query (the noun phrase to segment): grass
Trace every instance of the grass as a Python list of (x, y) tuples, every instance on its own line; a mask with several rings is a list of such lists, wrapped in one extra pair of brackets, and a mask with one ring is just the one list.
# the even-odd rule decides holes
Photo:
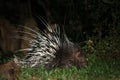
[[(43, 80), (76, 80), (82, 78), (79, 76), (81, 73), (81, 72), (75, 68), (67, 69), (56, 69), (47, 71), (42, 68), (39, 69), (35, 70), (37, 69), (32, 70), (34, 69), (29, 69), (23, 70), (24, 73), (22, 75), (21, 80), (26, 80), (28, 77), (30, 79), (31, 77), (31, 79), (36, 77), (37, 78)], [(23, 76), (23, 75), (25, 75), (24, 79)], [(30, 73), (27, 72), (31, 71), (30, 72)], [(36, 73), (33, 73), (34, 72)], [(87, 76), (86, 77), (87, 79)]]
[(68, 69), (60, 69), (46, 70), (43, 68), (27, 68), (21, 69), (21, 73), (22, 72), (19, 76), (19, 80), (120, 80), (120, 64), (119, 60), (118, 62), (116, 62), (113, 60), (109, 61), (111, 62), (106, 62), (106, 61), (99, 59), (95, 59), (97, 58), (93, 55), (88, 55), (87, 59), (89, 60), (89, 64), (88, 66), (83, 68), (79, 70), (74, 67), (72, 67)]
[(34, 78), (38, 78), (36, 79), (39, 80), (39, 79), (42, 80), (120, 80), (120, 68), (117, 66), (111, 67), (104, 63), (100, 63), (97, 65), (89, 66), (85, 68), (83, 68), (80, 70), (78, 70), (74, 67), (67, 69), (58, 69), (50, 70), (46, 70), (42, 68), (36, 69), (31, 69), (29, 68), (20, 70), (22, 71), (22, 73), (19, 77), (19, 80), (25, 80), (29, 79), (34, 80)]

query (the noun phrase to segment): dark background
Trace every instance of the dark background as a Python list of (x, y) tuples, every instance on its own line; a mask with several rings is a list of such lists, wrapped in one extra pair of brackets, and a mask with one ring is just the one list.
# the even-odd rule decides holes
[[(27, 23), (29, 25), (34, 25), (35, 22), (41, 30), (45, 29), (44, 25), (42, 24), (40, 20), (38, 20), (38, 17), (41, 17), (45, 19), (49, 24), (56, 23), (60, 25), (60, 26), (64, 26), (66, 32), (70, 40), (74, 42), (78, 42), (79, 43), (90, 39), (94, 41), (93, 42), (97, 43), (99, 41), (107, 37), (111, 38), (111, 40), (114, 40), (113, 36), (115, 36), (119, 37), (120, 31), (120, 1), (118, 0), (0, 0), (0, 43), (1, 51), (2, 53), (6, 53), (9, 51), (14, 51), (17, 49), (22, 48), (20, 44), (22, 43), (21, 41), (11, 40), (7, 38), (11, 36), (12, 35), (7, 35), (12, 32), (16, 30), (16, 27), (13, 27), (14, 24), (23, 25), (24, 25)], [(18, 43), (18, 45), (14, 44), (17, 43)]]
[[(83, 40), (87, 38), (87, 34), (88, 36), (92, 36), (95, 35), (100, 37), (104, 36), (108, 34), (110, 30), (114, 29), (119, 32), (120, 28), (119, 29), (120, 19), (120, 9), (119, 4), (120, 6), (120, 1), (118, 0), (79, 0), (11, 0), (0, 0), (0, 18), (4, 18), (10, 21), (10, 23), (15, 24), (23, 24), (25, 20), (31, 17), (35, 19), (37, 15), (42, 17), (50, 23), (56, 23), (62, 25), (63, 25), (67, 28), (65, 29), (67, 33), (71, 35), (78, 35), (81, 39), (79, 40)], [(40, 21), (36, 20), (39, 24), (40, 26)], [(71, 34), (70, 34), (69, 30), (72, 31)], [(72, 28), (69, 28), (70, 26)], [(72, 33), (73, 31), (75, 33)], [(77, 41), (76, 39), (75, 41)]]

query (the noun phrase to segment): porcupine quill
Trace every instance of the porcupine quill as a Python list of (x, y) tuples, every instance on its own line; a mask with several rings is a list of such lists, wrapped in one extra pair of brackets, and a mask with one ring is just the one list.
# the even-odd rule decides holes
[(14, 58), (16, 59), (15, 62), (21, 67), (43, 67), (51, 69), (54, 68), (58, 67), (61, 68), (66, 68), (74, 66), (78, 68), (80, 68), (84, 66), (86, 66), (87, 62), (85, 58), (85, 55), (81, 50), (79, 46), (70, 41), (69, 40), (66, 35), (64, 30), (61, 30), (59, 26), (56, 24), (52, 25), (52, 26), (48, 24), (47, 23), (45, 20), (41, 20), (46, 27), (45, 31), (40, 31), (38, 32), (28, 27), (23, 27), (26, 29), (31, 32), (27, 32), (17, 31), (19, 32), (30, 35), (33, 37), (31, 38), (26, 38), (24, 37), (25, 40), (28, 40), (28, 45), (29, 43), (30, 47), (26, 49), (22, 49), (18, 51), (27, 51), (27, 52), (26, 56), (22, 59)]

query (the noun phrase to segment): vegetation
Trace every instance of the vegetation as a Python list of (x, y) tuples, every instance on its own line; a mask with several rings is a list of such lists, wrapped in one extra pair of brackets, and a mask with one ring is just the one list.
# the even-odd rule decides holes
[[(74, 67), (72, 67), (68, 69), (60, 69), (46, 70), (43, 68), (34, 69), (29, 68), (21, 69), (21, 74), (17, 75), (20, 80), (120, 80), (120, 46), (120, 1), (118, 0), (50, 0), (52, 1), (46, 0), (28, 0), (24, 1), (20, 0), (15, 0), (11, 1), (7, 0), (1, 0), (0, 3), (0, 8), (1, 12), (0, 15), (0, 19), (4, 19), (3, 18), (7, 19), (10, 23), (11, 24), (20, 24), (24, 25), (26, 20), (30, 20), (28, 19), (31, 18), (31, 16), (36, 20), (37, 24), (41, 26), (40, 22), (37, 20), (35, 16), (41, 16), (46, 19), (49, 23), (57, 23), (64, 27), (66, 32), (66, 33), (71, 40), (81, 45), (82, 49), (87, 53), (86, 58), (88, 62), (88, 66), (85, 67), (79, 70), (78, 70)], [(2, 36), (2, 32), (5, 34), (1, 29), (1, 25), (0, 23), (0, 64), (4, 63), (10, 60), (10, 57), (13, 55), (8, 56), (4, 55), (3, 51), (4, 52), (8, 52), (7, 48), (3, 49), (2, 48), (2, 39), (7, 39), (3, 37), (7, 37), (9, 36), (5, 36), (1, 37)], [(38, 28), (44, 29), (43, 26)], [(0, 78), (0, 80), (4, 80), (2, 79)], [(9, 32), (9, 27), (8, 30)]]

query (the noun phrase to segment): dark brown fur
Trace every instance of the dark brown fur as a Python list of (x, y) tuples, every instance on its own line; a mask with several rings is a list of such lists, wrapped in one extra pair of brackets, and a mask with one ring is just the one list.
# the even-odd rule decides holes
[(56, 57), (53, 61), (53, 62), (48, 65), (47, 68), (57, 68), (55, 67), (62, 68), (68, 68), (74, 66), (78, 68), (79, 70), (82, 66), (83, 67), (87, 65), (87, 62), (85, 58), (85, 54), (81, 51), (83, 50), (78, 49), (80, 48), (76, 46), (64, 45), (57, 51), (56, 56)]

